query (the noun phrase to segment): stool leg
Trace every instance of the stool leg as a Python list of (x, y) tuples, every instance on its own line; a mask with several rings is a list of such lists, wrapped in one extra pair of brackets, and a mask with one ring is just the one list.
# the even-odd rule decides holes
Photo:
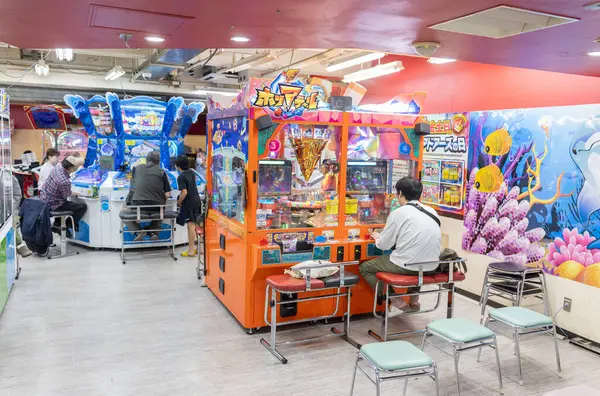
[(385, 295), (384, 316), (383, 337), (383, 341), (385, 342), (387, 341), (388, 329), (388, 315), (389, 295), (389, 290), (390, 288), (388, 284), (384, 284), (385, 290)]
[(402, 395), (405, 396), (406, 396), (408, 385), (408, 376), (405, 380), (403, 391)]
[(481, 291), (479, 304), (482, 305), (484, 293), (486, 292), (487, 282), (488, 284), (489, 266), (486, 270), (485, 276), (484, 277), (484, 281), (482, 287), (482, 291)]
[(274, 288), (271, 293), (271, 299), (272, 303), (271, 306), (271, 320), (270, 339), (271, 347), (276, 350), (276, 331), (277, 309), (277, 292)]
[(381, 395), (381, 387), (380, 374), (378, 369), (375, 370), (376, 384), (376, 395), (379, 396)]
[(519, 282), (518, 282), (517, 286), (516, 305), (517, 306), (521, 306), (522, 297), (524, 288), (525, 281), (523, 277), (523, 280)]
[(454, 300), (455, 285), (453, 282), (450, 286), (449, 284), (449, 290), (447, 294), (447, 318), (453, 318)]
[(453, 344), (453, 353), (455, 370), (456, 378), (456, 383), (457, 395), (460, 396), (460, 390), (459, 373), (459, 369), (458, 365), (459, 359), (459, 352), (458, 352), (455, 344)]
[[(483, 345), (478, 349), (477, 357), (476, 361), (479, 362), (480, 360), (480, 356), (482, 351)], [(489, 315), (485, 320), (484, 327), (487, 327), (489, 323), (490, 318), (489, 319)]]
[(440, 395), (439, 390), (439, 382), (437, 366), (434, 361), (433, 366), (434, 374), (434, 378), (436, 389), (436, 396), (438, 396)]
[(357, 370), (358, 370), (358, 364), (360, 360), (360, 352), (357, 356), (357, 357), (354, 368), (352, 382), (350, 392), (350, 396), (353, 396), (354, 392), (355, 383)]
[(518, 329), (515, 328), (514, 331), (515, 345), (515, 349), (517, 360), (518, 371), (519, 377), (519, 385), (523, 385), (522, 371), (521, 360), (520, 352), (519, 337)]
[(497, 339), (494, 335), (494, 340), (493, 347), (495, 351), (496, 361), (498, 372), (499, 389), (503, 388), (502, 378), (500, 361), (499, 354), (498, 346), (497, 341)]
[(483, 291), (481, 298), (481, 312), (480, 323), (483, 323), (485, 316), (487, 306), (489, 291), (489, 284), (485, 282), (484, 286)]
[(428, 335), (428, 331), (427, 328), (423, 334), (423, 336), (421, 344), (421, 349), (423, 352), (425, 347), (426, 341), (426, 339)]
[(554, 325), (553, 328), (553, 335), (555, 347), (556, 356), (557, 368), (558, 373), (561, 374), (562, 372), (560, 358), (558, 344), (556, 329), (556, 325)]
[(540, 276), (540, 281), (541, 283), (543, 296), (542, 296), (544, 303), (544, 312), (546, 316), (551, 316), (551, 312), (546, 288), (545, 277), (544, 273), (540, 273), (539, 278)]
[(125, 252), (124, 254), (125, 246), (124, 240), (125, 230), (125, 224), (122, 220), (121, 223), (121, 258), (122, 264), (125, 264)]
[(67, 226), (66, 219), (67, 221), (67, 216), (63, 216), (62, 218), (61, 216), (61, 223), (60, 248), (61, 256), (65, 256), (66, 254), (66, 232)]

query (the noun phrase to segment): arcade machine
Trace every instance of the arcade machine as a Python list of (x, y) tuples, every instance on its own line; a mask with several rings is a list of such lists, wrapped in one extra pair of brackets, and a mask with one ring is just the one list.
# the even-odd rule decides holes
[[(133, 166), (145, 163), (145, 157), (149, 151), (161, 151), (162, 166), (167, 170), (173, 194), (166, 204), (175, 210), (178, 193), (176, 180), (177, 172), (169, 171), (170, 157), (180, 155), (179, 149), (164, 152), (163, 146), (169, 148), (169, 141), (176, 142), (171, 147), (178, 147), (188, 129), (203, 109), (203, 104), (197, 103), (185, 105), (182, 98), (174, 97), (167, 103), (147, 97), (137, 97), (121, 100), (114, 93), (107, 93), (106, 97), (96, 96), (87, 101), (78, 96), (66, 95), (65, 100), (81, 120), (90, 135), (90, 142), (86, 157), (85, 168), (77, 172), (73, 180), (73, 190), (79, 192), (88, 206), (88, 210), (80, 225), (80, 231), (72, 242), (94, 247), (120, 248), (121, 244), (119, 212), (125, 207), (125, 202), (129, 189)], [(130, 247), (168, 246), (171, 232), (168, 225), (164, 224), (158, 240), (145, 239)], [(186, 229), (175, 229), (175, 244), (187, 243)], [(81, 231), (90, 228), (100, 231), (88, 235)], [(202, 185), (206, 182), (198, 175), (197, 184)], [(126, 239), (132, 236), (126, 233)]]
[[(360, 254), (361, 261), (382, 253), (367, 248), (370, 230), (384, 227), (386, 214), (393, 206), (389, 187), (394, 161), (405, 160), (419, 161), (420, 138), (409, 134), (418, 117), (419, 107), (411, 113), (383, 116), (376, 113), (352, 113), (328, 110), (319, 103), (319, 94), (284, 72), (287, 97), (272, 83), (253, 78), (228, 108), (222, 108), (209, 98), (208, 124), (209, 208), (206, 223), (206, 284), (249, 333), (265, 325), (264, 312), (266, 276), (280, 274), (296, 263), (312, 259), (321, 259), (336, 262), (352, 260)], [(278, 323), (332, 314), (336, 299), (322, 299), (288, 307), (279, 314)], [(372, 312), (373, 294), (366, 282), (362, 281), (353, 289), (352, 314)], [(412, 100), (422, 104), (425, 94), (416, 94)], [(369, 142), (364, 142), (359, 130), (368, 131)], [(357, 273), (358, 266), (348, 266), (348, 270)], [(355, 141), (355, 153), (349, 150)], [(307, 296), (323, 293), (312, 291)]]

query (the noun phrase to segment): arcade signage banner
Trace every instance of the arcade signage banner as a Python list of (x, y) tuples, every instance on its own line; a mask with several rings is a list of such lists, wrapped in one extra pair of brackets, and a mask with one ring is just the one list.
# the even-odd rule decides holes
[(422, 201), (437, 207), (440, 211), (462, 215), (465, 190), (465, 176), (468, 151), (469, 121), (466, 113), (434, 115), (425, 117), (430, 126), (431, 134), (424, 137), (423, 164), (421, 175), (423, 183), (423, 194)]

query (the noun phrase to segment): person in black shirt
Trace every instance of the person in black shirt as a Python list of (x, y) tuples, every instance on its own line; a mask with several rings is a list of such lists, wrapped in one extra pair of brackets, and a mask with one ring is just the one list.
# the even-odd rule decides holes
[(177, 220), (177, 224), (187, 226), (188, 236), (189, 241), (188, 250), (181, 253), (182, 257), (192, 257), (196, 255), (194, 247), (195, 241), (195, 228), (197, 221), (200, 217), (201, 203), (198, 191), (196, 185), (196, 174), (190, 168), (188, 159), (184, 155), (176, 158), (174, 162), (177, 170), (181, 173), (177, 179), (180, 192), (177, 203), (180, 207), (180, 211)]

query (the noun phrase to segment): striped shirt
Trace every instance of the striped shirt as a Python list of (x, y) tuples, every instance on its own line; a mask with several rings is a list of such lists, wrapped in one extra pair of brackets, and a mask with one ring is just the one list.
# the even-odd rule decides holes
[(71, 183), (69, 173), (63, 168), (62, 164), (57, 164), (52, 170), (42, 187), (40, 194), (40, 198), (44, 201), (46, 201), (53, 211), (65, 203), (71, 194)]

